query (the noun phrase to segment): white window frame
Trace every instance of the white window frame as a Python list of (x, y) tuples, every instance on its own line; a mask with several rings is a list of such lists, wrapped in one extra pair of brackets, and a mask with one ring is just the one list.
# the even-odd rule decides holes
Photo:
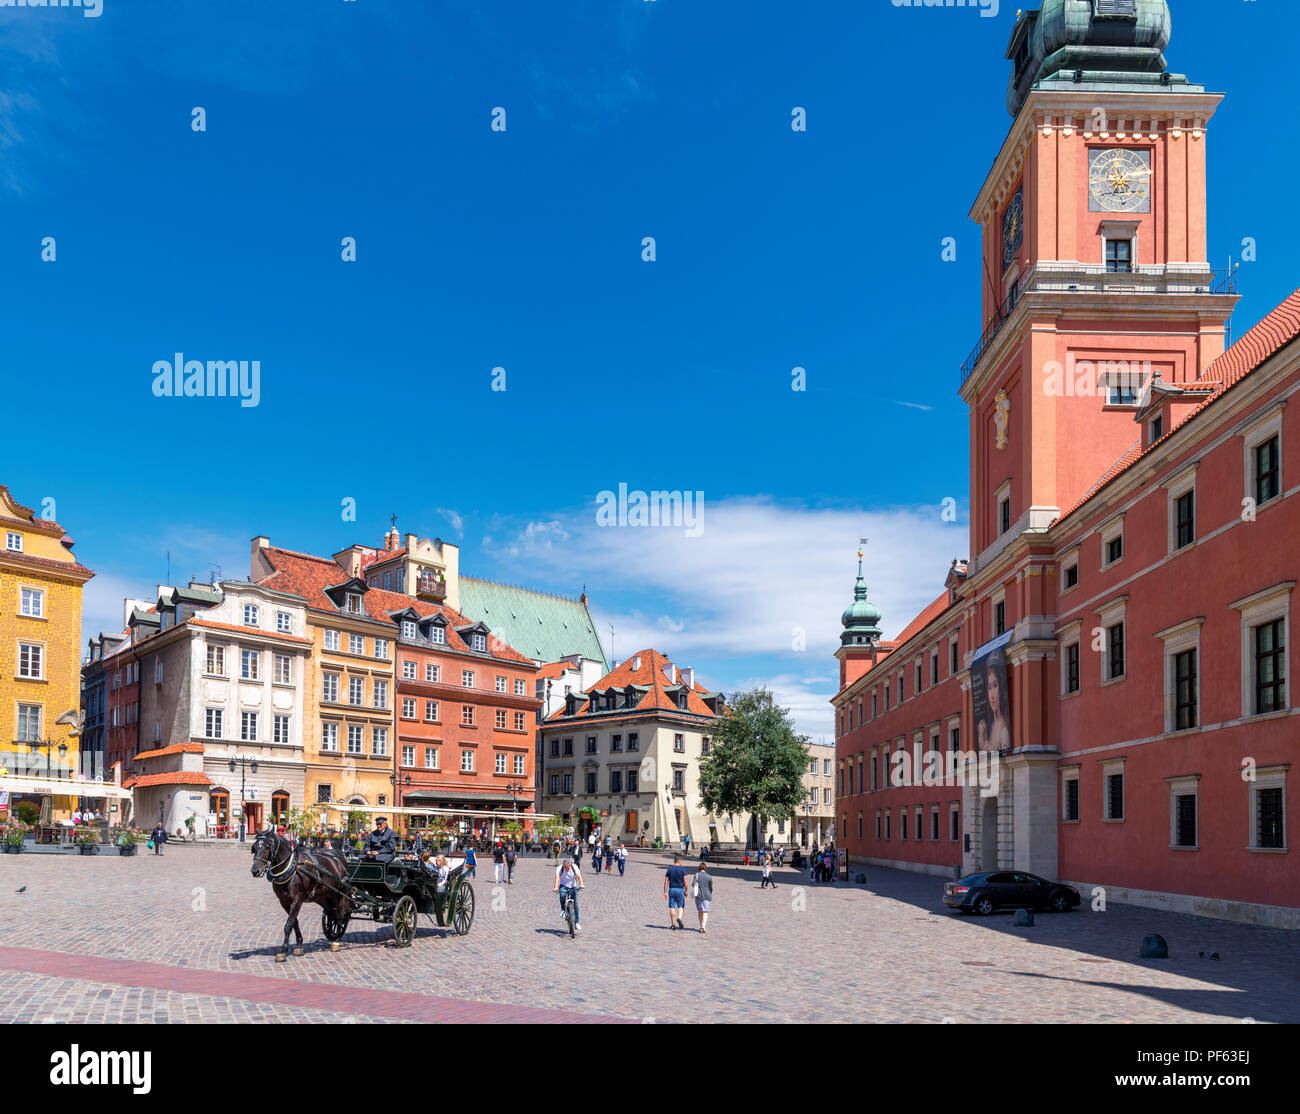
[[(1206, 617), (1200, 616), (1185, 621), (1155, 634), (1154, 637), (1163, 641), (1165, 706), (1164, 713), (1164, 729), (1167, 734), (1200, 731), (1203, 723), (1201, 712), (1202, 678), (1202, 656), (1200, 650), (1200, 633)], [(1176, 722), (1175, 660), (1177, 655), (1191, 649), (1196, 650), (1196, 726), (1188, 728), (1177, 729)]]
[(402, 679), (413, 680), (417, 680), (417, 664), (414, 660), (404, 659), (402, 665), (403, 670), (402, 675)]
[[(44, 602), (45, 598), (45, 590), (27, 585), (21, 585), (19, 591), (19, 614), (24, 617), (33, 618), (45, 618)], [(28, 600), (34, 601), (34, 608), (28, 608)]]
[(508, 693), (508, 678), (502, 674), (495, 677), (495, 691), (499, 693)]
[[(1290, 620), (1290, 596), (1297, 582), (1293, 580), (1283, 582), (1229, 604), (1230, 608), (1241, 613), (1241, 706), (1243, 718), (1252, 718), (1258, 715), (1274, 715), (1285, 714), (1295, 705), (1291, 683), (1291, 660), (1292, 626)], [(1284, 658), (1285, 668), (1284, 682), (1287, 707), (1274, 712), (1256, 713), (1253, 708), (1256, 682), (1255, 647), (1254, 627), (1283, 618), (1287, 650)]]
[(322, 673), (322, 701), (328, 703), (339, 703), (339, 685), (340, 675), (336, 673)]
[[(1199, 517), (1196, 494), (1196, 475), (1199, 462), (1195, 462), (1179, 473), (1166, 483), (1168, 528), (1167, 539), (1167, 553), (1171, 555), (1177, 553), (1191, 550), (1200, 542), (1197, 522)], [(1193, 494), (1193, 538), (1187, 545), (1179, 547), (1177, 541), (1177, 504), (1179, 499), (1189, 492)]]
[[(45, 643), (19, 640), (15, 662), (16, 666), (16, 677), (26, 680), (45, 680), (46, 648)], [(28, 671), (24, 671), (23, 662), (23, 651), (25, 647), (34, 653), (28, 653)], [(29, 671), (33, 656), (35, 659), (36, 671)]]
[[(1010, 532), (1015, 523), (1015, 518), (1011, 518), (1010, 503), (1012, 481), (1009, 477), (994, 492), (993, 504), (996, 516), (994, 536), (995, 540), (1000, 539), (1006, 534)], [(1009, 526), (1005, 532), (1002, 528), (1002, 506), (1005, 501), (1008, 505)]]
[[(364, 678), (360, 677), (348, 676), (348, 698), (347, 702), (350, 706), (359, 707), (364, 706), (365, 688)], [(358, 698), (354, 699), (354, 694)]]
[(357, 655), (364, 655), (364, 636), (356, 633), (349, 633), (349, 653)]
[(461, 688), (473, 689), (475, 677), (473, 670), (462, 670)]
[(432, 644), (442, 645), (446, 644), (446, 640), (445, 629), (439, 624), (433, 624), (430, 629), (430, 640)]
[[(1059, 668), (1059, 695), (1061, 699), (1077, 695), (1082, 691), (1082, 665), (1083, 661), (1082, 646), (1082, 620), (1077, 620), (1064, 626), (1058, 634), (1058, 643), (1060, 647)], [(1079, 646), (1079, 688), (1072, 692), (1068, 688), (1068, 648), (1072, 646)]]
[[(1125, 594), (1096, 609), (1100, 626), (1103, 632), (1104, 645), (1101, 654), (1102, 658), (1101, 669), (1102, 685), (1121, 682), (1128, 677), (1129, 656), (1127, 643), (1129, 630), (1126, 620), (1126, 606), (1129, 596)], [(1110, 674), (1110, 662), (1109, 629), (1119, 623), (1124, 623), (1124, 673), (1113, 678)]]
[(470, 704), (463, 704), (462, 709), (461, 726), (474, 726), (475, 722), (474, 713), (474, 705)]
[(1271, 506), (1285, 498), (1285, 471), (1283, 426), (1282, 419), (1287, 400), (1280, 400), (1239, 432), (1243, 442), (1243, 473), (1245, 485), (1244, 496), (1254, 502), (1256, 487), (1255, 462), (1255, 448), (1275, 435), (1278, 439), (1278, 495), (1264, 504), (1254, 504), (1257, 506)]
[(361, 594), (355, 593), (347, 593), (345, 601), (345, 610), (351, 614), (362, 614), (362, 598)]
[(402, 719), (416, 719), (416, 698), (412, 697), (402, 697)]
[(521, 754), (515, 754), (513, 764), (513, 771), (516, 776), (521, 776), (525, 774), (525, 756)]
[[(1256, 770), (1254, 780), (1247, 783), (1249, 796), (1248, 819), (1249, 826), (1247, 846), (1249, 850), (1264, 853), (1285, 853), (1289, 848), (1289, 832), (1287, 822), (1287, 805), (1286, 774), (1290, 764), (1284, 764), (1268, 767), (1261, 767)], [(1270, 788), (1282, 788), (1283, 843), (1281, 848), (1267, 848), (1258, 846), (1256, 842), (1258, 829), (1258, 790)]]
[(346, 753), (359, 755), (364, 753), (364, 733), (363, 726), (358, 724), (349, 724), (347, 730)]
[(474, 751), (471, 749), (461, 749), (461, 763), (460, 768), (461, 772), (474, 772)]
[[(1199, 850), (1199, 842), (1201, 827), (1201, 820), (1199, 804), (1199, 774), (1167, 778), (1170, 791), (1169, 805), (1170, 809), (1170, 827), (1169, 846), (1172, 851), (1190, 851)], [(1186, 795), (1196, 796), (1196, 827), (1194, 844), (1182, 845), (1177, 843), (1177, 798)]]
[[(1079, 547), (1075, 546), (1062, 555), (1058, 562), (1059, 575), (1058, 596), (1062, 596), (1078, 589), (1079, 585), (1078, 569), (1080, 552)], [(1066, 587), (1066, 572), (1073, 567), (1076, 571), (1075, 585)]]
[[(1126, 758), (1103, 760), (1099, 763), (1102, 771), (1102, 791), (1101, 795), (1102, 819), (1106, 823), (1124, 823), (1127, 818), (1127, 808), (1128, 782), (1125, 768), (1126, 764)], [(1122, 815), (1118, 817), (1112, 817), (1106, 814), (1109, 810), (1110, 798), (1108, 781), (1110, 776), (1115, 774), (1124, 775), (1123, 788)]]
[(440, 666), (433, 663), (426, 663), (425, 679), (427, 683), (440, 683)]
[[(240, 680), (261, 681), (260, 664), (260, 651), (255, 649), (240, 648)], [(159, 670), (162, 663), (158, 662)]]
[(6, 531), (6, 551), (21, 553), (24, 551), (23, 546), (23, 535), (15, 531)]
[(338, 651), (340, 646), (340, 640), (339, 631), (330, 629), (324, 630), (323, 647), (326, 651)]
[[(1101, 562), (1099, 571), (1104, 571), (1113, 568), (1123, 562), (1127, 552), (1126, 540), (1124, 536), (1124, 521), (1125, 515), (1121, 513), (1104, 524), (1099, 531), (1101, 542)], [(1107, 554), (1110, 542), (1118, 537), (1121, 542), (1121, 555), (1113, 561), (1108, 561)]]
[[(961, 843), (960, 816), (960, 806), (959, 802), (954, 801), (949, 803), (949, 816), (948, 820), (949, 842)], [(954, 816), (957, 820), (956, 829), (956, 835), (952, 834), (954, 829), (953, 820)]]
[(389, 639), (374, 638), (373, 643), (373, 655), (376, 660), (388, 660), (389, 654)]
[(438, 722), (439, 704), (437, 701), (425, 700), (425, 718), (426, 722)]
[(388, 753), (387, 749), (388, 739), (388, 727), (371, 726), (371, 732), (372, 756), (386, 757)]
[(339, 738), (338, 723), (322, 722), (321, 748), (322, 752), (335, 754), (339, 753)]
[(507, 729), (507, 713), (505, 709), (495, 709), (495, 727), (498, 731)]
[(259, 713), (255, 711), (241, 711), (240, 716), (240, 740), (246, 742), (255, 742), (259, 740)]
[(1082, 800), (1081, 791), (1078, 799), (1079, 807), (1079, 815), (1073, 818), (1069, 817), (1067, 810), (1068, 797), (1066, 788), (1067, 784), (1073, 782), (1077, 784), (1080, 779), (1080, 769), (1077, 765), (1072, 767), (1064, 768), (1060, 771), (1061, 787), (1061, 805), (1060, 814), (1061, 822), (1075, 824), (1082, 822)]
[(424, 768), (436, 770), (439, 768), (438, 764), (439, 758), (439, 748), (435, 747), (425, 746)]
[[(205, 708), (205, 738), (214, 739), (224, 739), (224, 710), (220, 708), (210, 708)], [(213, 732), (214, 724), (216, 730)]]
[(273, 714), (272, 721), (272, 743), (287, 744), (291, 742), (291, 729), (290, 716), (281, 714)]
[(243, 625), (247, 626), (256, 627), (259, 625), (259, 609), (256, 604), (246, 603), (243, 607)]
[(292, 656), (287, 654), (274, 653), (273, 658), (273, 684), (292, 685), (293, 681)]
[(376, 678), (372, 683), (372, 691), (374, 699), (374, 707), (377, 709), (387, 709), (388, 681)]
[(415, 763), (415, 746), (410, 744), (406, 744), (401, 746), (401, 765), (405, 768), (413, 768)]
[[(224, 651), (225, 647), (221, 645), (207, 644), (205, 655), (205, 675), (225, 677), (224, 667), (225, 659)], [(220, 668), (213, 669), (214, 663)]]
[(514, 682), (514, 694), (521, 697), (526, 696), (526, 682), (522, 679), (516, 679)]
[[(1002, 604), (1004, 609), (1004, 624), (1005, 622), (1005, 612), (1006, 592), (1005, 585), (999, 585), (989, 596), (990, 609), (989, 614), (989, 638), (999, 637), (996, 627), (996, 617), (998, 604)], [(1003, 631), (1010, 630), (1010, 626), (1005, 626)]]
[(401, 628), (403, 638), (410, 640), (415, 640), (417, 636), (417, 625), (414, 621), (408, 620), (403, 620)]
[[(1140, 221), (1101, 221), (1099, 231), (1101, 243), (1101, 268), (1105, 276), (1124, 274), (1137, 275), (1139, 267), (1138, 260), (1138, 242)], [(1130, 270), (1126, 272), (1110, 272), (1106, 271), (1107, 249), (1109, 241), (1126, 241), (1130, 243)], [(1117, 406), (1126, 404), (1112, 402), (1108, 383), (1105, 392), (1106, 405)], [(1134, 391), (1135, 398), (1141, 395), (1141, 388)]]
[(276, 611), (276, 631), (283, 633), (292, 633), (292, 617), (291, 613), (284, 611)]
[(497, 774), (506, 774), (508, 770), (507, 760), (508, 756), (503, 752), (497, 752), (494, 757), (494, 772)]

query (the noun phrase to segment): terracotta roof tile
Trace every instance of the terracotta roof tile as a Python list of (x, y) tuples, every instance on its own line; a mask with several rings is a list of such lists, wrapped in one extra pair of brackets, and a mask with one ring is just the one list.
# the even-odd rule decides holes
[(140, 788), (158, 785), (212, 785), (211, 779), (205, 774), (197, 771), (174, 771), (170, 772), (147, 774), (129, 778), (123, 782), (123, 788)]
[(134, 756), (135, 760), (158, 758), (171, 755), (186, 753), (194, 753), (201, 754), (205, 753), (205, 748), (202, 744), (194, 743), (186, 743), (172, 745), (153, 750), (141, 752)]
[[(631, 685), (643, 686), (649, 689), (633, 710), (640, 711), (658, 710), (680, 711), (674, 698), (668, 694), (667, 688), (682, 684), (680, 669), (677, 673), (677, 682), (672, 682), (666, 668), (672, 664), (666, 656), (652, 649), (645, 649), (631, 655), (621, 664), (585, 691), (588, 694), (613, 688), (624, 689)], [(692, 714), (711, 717), (716, 715), (700, 697), (709, 691), (697, 683), (688, 692), (686, 711)], [(574, 720), (591, 714), (589, 699), (572, 717), (565, 716), (559, 708), (548, 720)]]
[(313, 642), (309, 639), (278, 632), (268, 631), (243, 625), (227, 623), (201, 619), (196, 616), (191, 616), (182, 622), (191, 626), (223, 630), (275, 639), (281, 641), (310, 646)]

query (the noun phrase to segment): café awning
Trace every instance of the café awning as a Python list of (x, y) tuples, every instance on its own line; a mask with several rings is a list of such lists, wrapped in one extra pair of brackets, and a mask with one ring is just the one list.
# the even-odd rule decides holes
[(70, 779), (7, 776), (0, 776), (0, 793), (63, 796), (99, 799), (132, 800), (132, 792), (115, 784), (78, 778)]

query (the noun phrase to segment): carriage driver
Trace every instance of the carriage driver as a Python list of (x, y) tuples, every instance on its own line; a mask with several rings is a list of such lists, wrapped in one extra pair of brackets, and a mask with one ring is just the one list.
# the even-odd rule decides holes
[(396, 840), (395, 833), (388, 828), (386, 818), (382, 816), (376, 818), (376, 827), (374, 831), (368, 834), (364, 847), (365, 855), (371, 858), (376, 858), (381, 862), (387, 863), (392, 861), (396, 853)]

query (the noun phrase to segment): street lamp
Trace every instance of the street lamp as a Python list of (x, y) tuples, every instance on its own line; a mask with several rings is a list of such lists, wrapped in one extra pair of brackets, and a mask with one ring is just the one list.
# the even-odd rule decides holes
[(390, 784), (394, 786), (395, 803), (395, 807), (400, 809), (401, 805), (401, 790), (402, 786), (409, 787), (412, 783), (412, 777), (408, 772), (403, 779), (394, 774), (389, 775)]
[[(43, 748), (47, 755), (47, 777), (52, 777), (52, 766), (51, 753), (55, 745), (54, 740), (48, 737), (42, 740), (32, 741), (28, 743), (31, 754), (38, 754)], [(57, 745), (61, 760), (66, 756), (68, 748), (66, 743), (60, 741)]]
[(258, 771), (258, 764), (256, 759), (241, 756), (237, 758), (233, 757), (229, 760), (229, 769), (232, 773), (238, 768), (241, 773), (240, 815), (238, 837), (241, 843), (245, 841), (245, 789), (246, 773), (249, 769), (255, 775)]

